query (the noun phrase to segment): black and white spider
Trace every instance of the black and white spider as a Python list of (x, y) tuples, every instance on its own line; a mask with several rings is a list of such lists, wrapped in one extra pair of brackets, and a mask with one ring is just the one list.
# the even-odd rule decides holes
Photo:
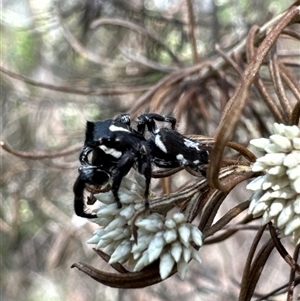
[[(167, 168), (173, 168), (181, 166), (189, 167), (197, 173), (205, 175), (205, 171), (204, 164), (208, 163), (209, 148), (201, 146), (198, 142), (184, 136), (175, 130), (176, 119), (172, 117), (167, 117), (157, 114), (150, 113), (140, 115), (137, 119), (136, 131), (130, 125), (130, 116), (126, 114), (121, 115), (113, 119), (108, 119), (103, 121), (91, 122), (87, 122), (85, 143), (80, 156), (81, 165), (79, 168), (79, 175), (75, 183), (73, 188), (75, 196), (74, 203), (75, 213), (80, 216), (90, 218), (96, 217), (96, 215), (86, 213), (84, 209), (84, 190), (86, 185), (97, 186), (103, 185), (111, 180), (111, 189), (118, 206), (121, 207), (118, 191), (123, 178), (134, 166), (145, 178), (146, 186), (144, 195), (145, 199), (145, 205), (148, 206), (148, 200), (149, 190), (152, 173), (152, 162), (158, 167)], [(166, 127), (158, 128), (155, 121), (167, 122), (171, 124), (171, 129)], [(92, 156), (91, 162), (87, 159), (90, 152)], [(147, 138), (145, 137), (146, 127), (149, 133)]]

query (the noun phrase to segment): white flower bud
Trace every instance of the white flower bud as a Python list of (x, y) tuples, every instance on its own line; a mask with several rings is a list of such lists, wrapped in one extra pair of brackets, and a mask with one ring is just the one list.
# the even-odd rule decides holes
[(167, 229), (164, 233), (164, 238), (166, 242), (166, 243), (170, 243), (176, 240), (177, 238), (177, 233), (175, 229)]
[(149, 264), (149, 255), (147, 250), (146, 249), (143, 253), (142, 257), (138, 260), (133, 270), (134, 272), (142, 270), (143, 268)]
[(279, 215), (277, 221), (277, 226), (280, 228), (284, 227), (287, 223), (292, 218), (294, 214), (292, 202), (290, 202), (286, 204), (286, 205)]
[(172, 217), (173, 220), (178, 224), (183, 223), (185, 222), (185, 218), (183, 214), (179, 212), (175, 213), (174, 213)]
[(283, 163), (283, 165), (289, 168), (290, 168), (294, 167), (300, 163), (300, 151), (296, 150), (292, 151), (292, 152), (285, 156)]
[(182, 258), (177, 264), (178, 273), (181, 279), (183, 280), (185, 277), (188, 265), (187, 261), (186, 263)]
[(160, 277), (163, 279), (167, 278), (172, 270), (173, 267), (175, 262), (173, 258), (169, 252), (165, 252), (160, 256), (160, 260), (159, 269)]
[(130, 241), (124, 240), (126, 241), (122, 241), (112, 254), (110, 259), (108, 263), (110, 264), (118, 262), (123, 258), (128, 256), (131, 252), (131, 249), (132, 245)]
[(163, 232), (159, 232), (155, 234), (150, 243), (148, 249), (149, 259), (149, 263), (153, 262), (155, 260), (159, 257), (162, 252), (163, 248), (165, 244), (165, 241), (163, 237)]
[(172, 243), (171, 246), (170, 252), (176, 262), (178, 262), (181, 257), (182, 252), (183, 248), (181, 243), (178, 241), (176, 241)]
[(270, 136), (270, 140), (274, 143), (275, 143), (279, 150), (279, 151), (288, 152), (292, 150), (292, 145), (291, 141), (287, 138), (283, 136), (276, 134)]
[(271, 166), (282, 165), (285, 158), (286, 158), (286, 154), (284, 153), (269, 153), (262, 157), (258, 158), (256, 162), (262, 163), (268, 166)]
[(185, 245), (183, 246), (189, 247), (190, 245), (189, 241), (190, 239), (191, 231), (189, 227), (185, 224), (181, 224), (183, 225), (180, 225), (178, 229), (179, 237), (180, 241)]
[(259, 149), (264, 150), (266, 146), (267, 147), (270, 143), (270, 140), (265, 138), (260, 138), (256, 139), (252, 139), (250, 142), (250, 144), (254, 146)]
[(198, 246), (202, 246), (203, 244), (202, 234), (200, 230), (196, 227), (192, 225), (190, 228), (191, 228), (191, 240)]
[(183, 247), (183, 252), (182, 257), (184, 260), (184, 261), (188, 263), (190, 260), (191, 259), (192, 247), (190, 246), (191, 247), (186, 248), (188, 247)]
[(285, 235), (289, 235), (294, 231), (299, 228), (300, 228), (300, 216), (298, 215), (294, 215), (292, 219), (290, 219), (288, 223), (287, 223), (285, 227), (284, 232)]

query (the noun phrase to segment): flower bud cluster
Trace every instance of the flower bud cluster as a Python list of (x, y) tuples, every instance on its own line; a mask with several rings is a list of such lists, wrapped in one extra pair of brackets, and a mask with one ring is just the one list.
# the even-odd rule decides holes
[(113, 196), (111, 192), (103, 193), (94, 196), (104, 204), (97, 211), (98, 218), (93, 221), (103, 227), (95, 231), (93, 237), (87, 242), (91, 244), (96, 244), (96, 249), (105, 248), (105, 252), (111, 256), (109, 263), (127, 263), (133, 266), (133, 271), (139, 271), (159, 258), (159, 271), (162, 279), (167, 278), (176, 264), (180, 278), (184, 279), (189, 261), (193, 259), (199, 262), (201, 262), (196, 246), (200, 247), (202, 244), (202, 233), (196, 226), (186, 223), (183, 213), (174, 213), (170, 218), (166, 218), (161, 214), (149, 211), (138, 217), (135, 222), (137, 228), (138, 241), (136, 244), (130, 230), (132, 218), (138, 210), (144, 207), (144, 199), (143, 197), (145, 184), (142, 175), (136, 174), (136, 182), (124, 177), (118, 193), (122, 204), (122, 208), (118, 208)]
[(297, 245), (300, 243), (300, 129), (296, 126), (289, 126), (275, 123), (273, 127), (274, 133), (269, 139), (261, 138), (252, 140), (249, 142), (257, 148), (266, 152), (264, 156), (257, 159), (252, 167), (252, 171), (259, 172), (265, 172), (265, 175), (258, 177), (248, 184), (247, 188), (254, 192), (249, 208), (249, 213), (255, 217), (262, 216), (264, 225), (270, 221), (281, 230), (281, 236), (293, 236), (294, 244)]

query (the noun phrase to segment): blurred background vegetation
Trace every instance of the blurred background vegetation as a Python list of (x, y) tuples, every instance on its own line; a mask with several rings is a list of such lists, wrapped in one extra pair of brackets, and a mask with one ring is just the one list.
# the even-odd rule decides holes
[[(209, 0), (201, 1), (163, 0), (74, 0), (70, 1), (2, 0), (1, 27), (1, 119), (2, 139), (15, 150), (26, 152), (20, 157), (1, 151), (1, 192), (2, 196), (0, 216), (1, 228), (1, 300), (47, 301), (66, 300), (78, 301), (85, 300), (172, 300), (236, 300), (244, 261), (243, 252), (250, 245), (242, 234), (226, 245), (207, 246), (200, 253), (206, 265), (201, 266), (192, 264), (184, 283), (176, 275), (157, 286), (136, 290), (117, 290), (99, 284), (76, 270), (69, 269), (72, 263), (82, 261), (108, 269), (85, 242), (91, 235), (94, 225), (74, 216), (72, 186), (77, 175), (78, 154), (83, 141), (86, 120), (95, 120), (113, 117), (122, 112), (131, 112), (132, 116), (152, 110), (173, 115), (179, 118), (179, 130), (187, 134), (200, 134), (211, 135), (216, 127), (222, 102), (215, 104), (212, 99), (220, 97), (220, 88), (214, 86), (222, 74), (222, 70), (217, 74), (212, 72), (204, 83), (191, 75), (188, 81), (180, 81), (173, 83), (171, 94), (156, 95), (157, 103), (142, 98), (161, 80), (168, 75), (208, 60), (213, 61), (221, 57), (214, 45), (225, 51), (230, 50), (241, 42), (253, 24), (261, 26), (287, 8), (294, 1), (269, 0), (265, 1)], [(242, 125), (243, 130), (236, 138), (241, 144), (248, 141), (255, 127), (246, 112)], [(261, 288), (264, 293), (280, 284), (275, 274)], [(230, 94), (239, 76), (227, 69), (230, 79), (225, 90)], [(182, 96), (193, 100), (180, 107), (176, 102)], [(238, 192), (231, 195), (232, 202), (239, 202)], [(232, 258), (233, 250), (240, 252), (238, 257)], [(266, 268), (272, 272), (272, 265)], [(261, 114), (267, 114), (263, 108)]]

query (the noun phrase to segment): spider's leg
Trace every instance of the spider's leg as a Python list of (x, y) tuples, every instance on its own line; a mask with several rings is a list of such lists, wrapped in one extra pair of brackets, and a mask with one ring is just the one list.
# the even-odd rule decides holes
[(145, 190), (144, 194), (145, 200), (145, 206), (147, 210), (149, 207), (149, 199), (148, 201), (150, 186), (151, 178), (152, 174), (151, 153), (149, 148), (146, 144), (142, 144), (139, 151), (138, 160), (138, 171), (145, 176)]
[(155, 131), (157, 128), (155, 121), (168, 122), (171, 124), (171, 127), (174, 131), (176, 123), (176, 119), (174, 117), (168, 116), (164, 116), (154, 113), (146, 113), (138, 116), (137, 121), (137, 130), (141, 133), (143, 134), (146, 126), (150, 132), (155, 133)]
[(77, 216), (88, 218), (95, 218), (98, 216), (94, 214), (90, 214), (85, 212), (84, 199), (84, 192), (86, 181), (81, 178), (80, 175), (79, 175), (76, 180), (73, 187), (74, 197), (74, 209)]
[(113, 177), (112, 188), (112, 192), (119, 208), (123, 207), (122, 206), (118, 193), (119, 187), (120, 189), (121, 182), (123, 178), (130, 170), (134, 163), (135, 158), (135, 154), (131, 151), (126, 151), (119, 160), (116, 166), (115, 172)]

